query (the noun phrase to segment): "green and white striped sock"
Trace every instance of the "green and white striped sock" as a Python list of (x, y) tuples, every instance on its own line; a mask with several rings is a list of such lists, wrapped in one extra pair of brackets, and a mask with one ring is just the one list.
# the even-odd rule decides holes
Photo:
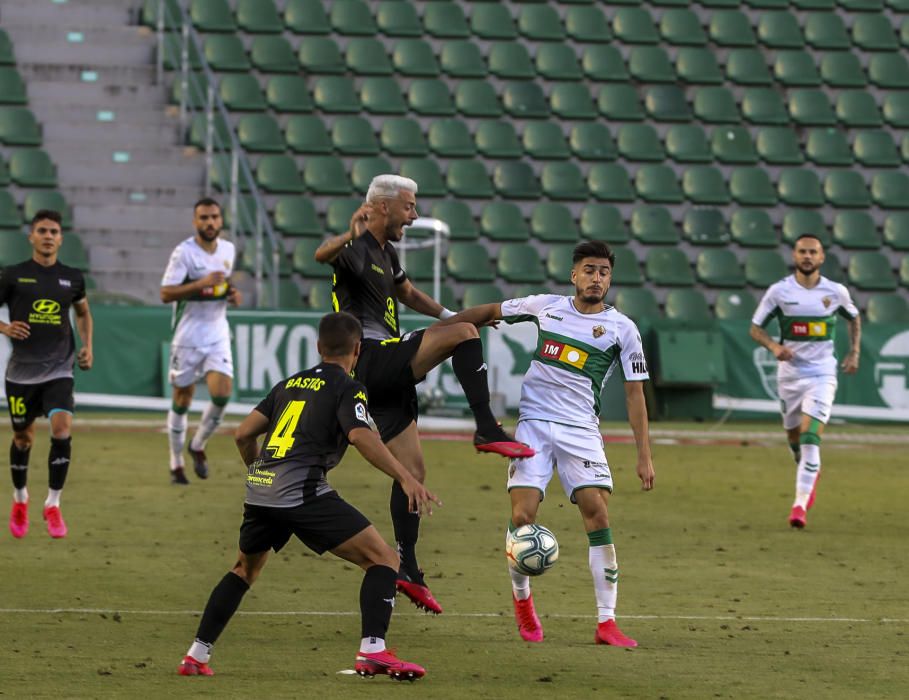
[(598, 622), (604, 622), (614, 618), (617, 599), (617, 585), (619, 572), (610, 528), (606, 528), (587, 533), (589, 542), (589, 566), (593, 579), (598, 612)]

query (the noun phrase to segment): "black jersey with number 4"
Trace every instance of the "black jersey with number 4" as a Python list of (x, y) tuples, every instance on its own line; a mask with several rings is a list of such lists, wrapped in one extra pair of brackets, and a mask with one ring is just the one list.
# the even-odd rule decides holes
[(345, 245), (336, 259), (332, 263), (335, 269), (333, 280), (333, 292), (336, 311), (345, 311), (355, 316), (362, 325), (364, 338), (382, 340), (399, 337), (400, 333), (395, 285), (401, 283), (407, 278), (393, 246), (387, 242), (383, 248), (370, 232), (366, 231), (362, 235)]
[(276, 507), (295, 507), (313, 497), (332, 491), (325, 478), (325, 473), (339, 463), (349, 445), (348, 433), (355, 428), (369, 428), (366, 390), (362, 384), (353, 379), (338, 364), (323, 363), (297, 374), (276, 385), (255, 409), (268, 418), (269, 423), (259, 458), (248, 468), (246, 504)]
[(85, 284), (83, 275), (79, 270), (59, 263), (46, 267), (31, 259), (24, 262), (0, 269), (0, 305), (8, 304), (10, 321), (22, 321), (29, 325), (30, 334), (26, 339), (12, 341), (12, 355), (8, 364), (6, 378), (16, 383), (31, 384), (41, 383), (59, 378), (72, 377), (75, 357), (75, 343), (69, 315), (71, 305), (85, 298)]

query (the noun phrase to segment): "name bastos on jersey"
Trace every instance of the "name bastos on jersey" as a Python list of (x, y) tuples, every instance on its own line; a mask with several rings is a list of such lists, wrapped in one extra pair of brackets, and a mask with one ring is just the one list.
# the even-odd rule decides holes
[(822, 277), (814, 288), (805, 288), (797, 282), (794, 275), (790, 275), (771, 286), (764, 295), (751, 321), (755, 325), (764, 327), (776, 318), (779, 322), (781, 335), (780, 342), (793, 351), (794, 356), (791, 360), (778, 363), (778, 381), (824, 376), (836, 376), (837, 370), (834, 342), (837, 317), (842, 316), (848, 319), (855, 319), (859, 313), (845, 286)]
[(577, 426), (599, 428), (600, 392), (617, 365), (621, 368), (625, 381), (641, 381), (649, 379), (640, 335), (634, 322), (609, 305), (597, 314), (584, 314), (575, 309), (572, 297), (557, 295), (535, 295), (504, 301), (501, 305), (503, 320), (509, 324), (527, 321), (536, 322), (538, 329), (538, 343), (529, 369), (523, 380), (518, 420), (534, 419)]

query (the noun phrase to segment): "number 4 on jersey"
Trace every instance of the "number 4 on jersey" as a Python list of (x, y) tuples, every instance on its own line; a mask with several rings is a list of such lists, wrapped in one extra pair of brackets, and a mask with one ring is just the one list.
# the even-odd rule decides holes
[(306, 401), (290, 401), (279, 416), (275, 427), (266, 445), (266, 449), (271, 451), (272, 458), (283, 458), (292, 447), (295, 441), (294, 433), (305, 405)]

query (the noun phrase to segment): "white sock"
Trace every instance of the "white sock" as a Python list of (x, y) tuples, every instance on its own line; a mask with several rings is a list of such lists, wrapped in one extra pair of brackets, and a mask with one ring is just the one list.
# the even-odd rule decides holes
[(589, 546), (589, 565), (593, 579), (598, 612), (598, 624), (614, 618), (617, 599), (617, 591), (618, 569), (614, 544)]
[(198, 451), (204, 450), (206, 444), (211, 435), (214, 433), (221, 421), (226, 405), (218, 406), (210, 401), (202, 415), (200, 423), (190, 443), (191, 449)]
[(376, 637), (365, 637), (361, 639), (360, 652), (363, 653), (376, 653), (384, 651), (386, 650), (385, 639)]
[(196, 639), (187, 651), (187, 655), (201, 663), (208, 663), (211, 655), (211, 645)]
[(818, 444), (801, 444), (801, 458), (798, 464), (796, 482), (796, 496), (794, 505), (806, 508), (820, 469), (820, 449)]
[[(514, 570), (511, 566), (507, 566), (511, 578), (513, 594), (516, 600), (526, 600), (531, 596), (530, 581), (530, 577)], [(506, 529), (506, 544), (510, 532)]]
[(62, 489), (49, 489), (47, 497), (44, 505), (47, 509), (47, 507), (60, 507), (60, 498), (62, 493)]
[(29, 498), (27, 487), (24, 487), (20, 489), (14, 487), (14, 502), (19, 503), (27, 503)]
[(168, 412), (167, 422), (170, 451), (170, 466), (172, 470), (183, 466), (183, 449), (185, 444), (185, 440), (188, 418), (186, 413), (178, 414), (171, 408)]

